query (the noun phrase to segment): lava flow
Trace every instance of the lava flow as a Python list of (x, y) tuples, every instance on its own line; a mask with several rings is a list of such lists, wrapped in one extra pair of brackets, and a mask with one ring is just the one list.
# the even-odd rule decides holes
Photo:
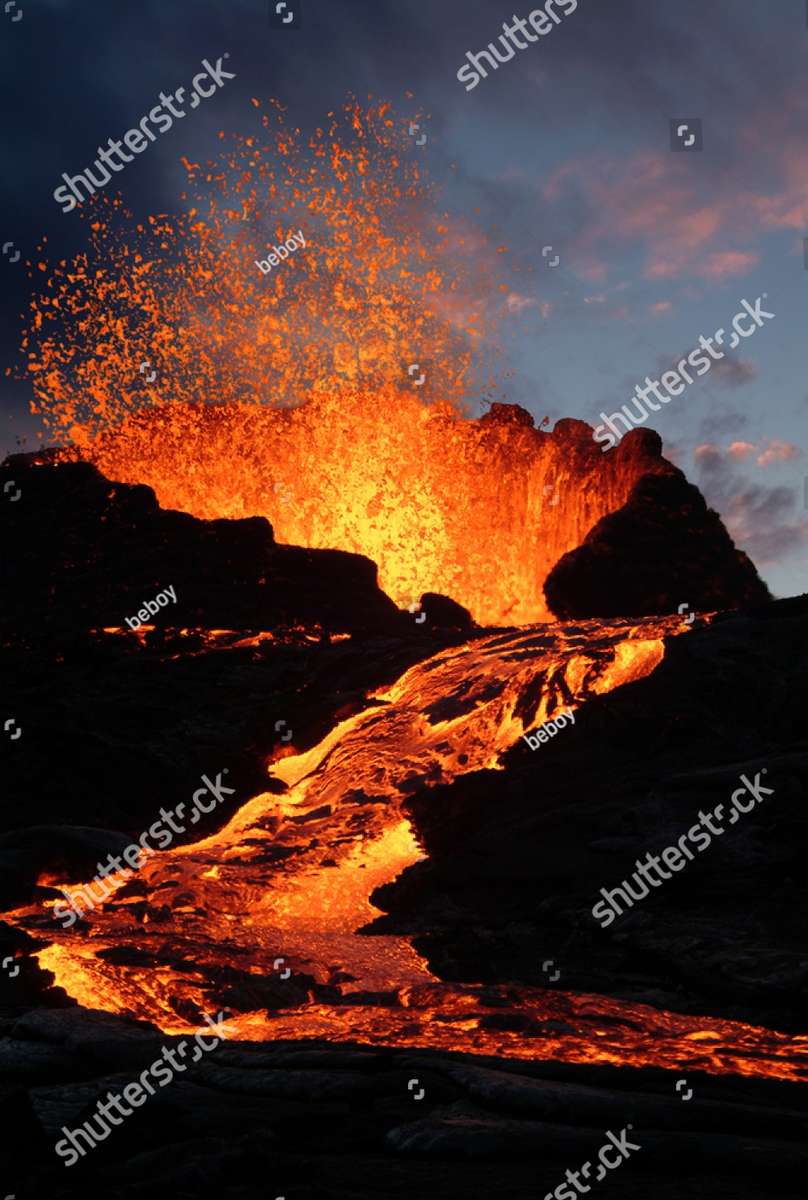
[[(416, 861), (422, 852), (401, 808), (408, 794), (474, 770), (500, 768), (500, 756), (528, 729), (564, 709), (651, 673), (664, 656), (664, 639), (689, 629), (678, 617), (535, 627), (494, 633), (411, 667), (391, 688), (368, 698), (368, 709), (338, 724), (316, 747), (273, 764), (272, 773), (288, 787), (284, 794), (263, 793), (248, 800), (222, 830), (197, 842), (157, 854), (73, 929), (63, 930), (52, 920), (52, 899), (4, 918), (53, 943), (37, 955), (59, 984), (83, 1005), (151, 1020), (165, 1032), (184, 1033), (199, 1024), (200, 1013), (230, 1007), (237, 1036), (253, 1040), (318, 1037), (341, 1041), (464, 1050), (509, 1057), (672, 1067), (794, 1079), (804, 1074), (808, 1041), (721, 1019), (688, 1017), (604, 998), (510, 984), (501, 988), (437, 981), (406, 938), (361, 932), (379, 913), (369, 896)], [(493, 1027), (485, 1018), (492, 991), (499, 994), (497, 1013), (515, 1013), (534, 1025), (533, 1035)], [(563, 1022), (567, 1033), (541, 1024), (549, 1019)]]
[[(687, 1017), (605, 998), (509, 984), (496, 987), (440, 982), (405, 937), (366, 931), (380, 912), (370, 897), (417, 861), (422, 852), (403, 808), (408, 796), (479, 769), (495, 769), (526, 728), (653, 671), (663, 657), (665, 640), (690, 628), (677, 617), (527, 626), (550, 617), (541, 588), (549, 570), (606, 515), (621, 508), (642, 475), (671, 471), (653, 434), (635, 430), (605, 456), (582, 421), (561, 421), (547, 434), (522, 410), (500, 404), (473, 422), (463, 407), (469, 396), (494, 395), (491, 367), (482, 354), (507, 307), (506, 246), (439, 207), (405, 127), (383, 103), (363, 110), (353, 102), (306, 141), (285, 126), (277, 105), (213, 164), (186, 163), (194, 194), (183, 214), (134, 223), (117, 200), (88, 203), (89, 247), (71, 263), (38, 262), (42, 284), (22, 346), (39, 413), (67, 456), (78, 455), (98, 465), (109, 480), (152, 485), (162, 506), (210, 519), (268, 515), (279, 538), (306, 547), (359, 551), (377, 563), (381, 587), (404, 608), (426, 590), (450, 595), (482, 623), (526, 625), (482, 636), (418, 664), (309, 750), (272, 764), (278, 790), (254, 796), (217, 834), (155, 854), (72, 929), (60, 928), (48, 901), (5, 916), (48, 943), (38, 960), (79, 1004), (149, 1020), (167, 1033), (194, 1029), (203, 1013), (228, 1008), (239, 1036), (257, 1041), (309, 1037), (585, 1062), (686, 1067), (794, 1079), (804, 1072), (804, 1040), (720, 1019)], [(299, 227), (306, 245), (269, 276), (255, 261)]]

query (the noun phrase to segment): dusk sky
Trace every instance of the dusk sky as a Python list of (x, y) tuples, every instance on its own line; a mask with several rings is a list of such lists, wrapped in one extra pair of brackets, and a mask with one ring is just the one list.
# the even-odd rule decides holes
[[(577, 0), (555, 0), (560, 22), (468, 91), (457, 78), (468, 51), (481, 51), (532, 6), (492, 0), (287, 0), (303, 14), (300, 29), (271, 28), (269, 0), (16, 0), (23, 19), (3, 14), (4, 177), (3, 242), (12, 241), (22, 260), (3, 259), (3, 366), (19, 366), (20, 317), (31, 292), (23, 261), (46, 234), (53, 257), (70, 257), (82, 249), (87, 228), (52, 198), (63, 172), (75, 174), (94, 162), (98, 145), (122, 136), (166, 93), (190, 81), (204, 58), (214, 62), (227, 52), (232, 80), (115, 177), (115, 185), (136, 214), (176, 211), (186, 178), (181, 157), (205, 160), (219, 152), (218, 130), (245, 131), (254, 119), (249, 97), (277, 98), (302, 128), (314, 128), (349, 95), (388, 99), (402, 118), (421, 113), (428, 142), (419, 148), (450, 209), (508, 247), (515, 285), (501, 300), (506, 378), (499, 398), (523, 404), (537, 420), (576, 416), (593, 424), (630, 401), (636, 385), (667, 370), (759, 296), (774, 317), (648, 421), (663, 437), (665, 452), (699, 486), (777, 596), (804, 592), (808, 563), (808, 398), (804, 240), (808, 235), (808, 20), (805, 0)], [(1, 449), (8, 453), (23, 436), (33, 448), (37, 427), (26, 382), (4, 379)], [(698, 117), (703, 123), (703, 151), (672, 152), (669, 122)]]

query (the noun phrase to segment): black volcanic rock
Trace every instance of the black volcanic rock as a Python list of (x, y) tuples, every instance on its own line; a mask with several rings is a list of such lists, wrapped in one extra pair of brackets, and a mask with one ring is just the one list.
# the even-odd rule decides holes
[(534, 421), (532, 415), (519, 405), (495, 402), (491, 404), (490, 409), (479, 418), (479, 424), (483, 426), (494, 425), (508, 426), (507, 425), (523, 426), (534, 429)]
[(420, 610), (426, 614), (427, 623), (433, 627), (464, 630), (471, 630), (474, 625), (471, 615), (467, 609), (451, 598), (438, 593), (429, 593), (422, 594), (420, 602)]
[(20, 497), (0, 504), (0, 537), (3, 547), (3, 584), (0, 614), (6, 630), (73, 631), (95, 627), (121, 626), (160, 591), (173, 586), (177, 599), (149, 620), (157, 626), (270, 629), (278, 626), (317, 625), (330, 630), (400, 629), (402, 615), (377, 585), (375, 564), (365, 557), (336, 550), (315, 550), (276, 544), (270, 523), (263, 517), (207, 521), (159, 507), (151, 487), (110, 482), (92, 465), (78, 461), (51, 465), (20, 454), (6, 460), (0, 473), (3, 482), (13, 480)]
[(718, 514), (709, 508), (697, 488), (688, 483), (681, 472), (645, 475), (635, 486), (625, 506), (601, 519), (587, 535), (582, 545), (564, 555), (547, 576), (543, 589), (550, 610), (561, 619), (676, 613), (680, 604), (687, 603), (693, 611), (711, 611), (764, 602), (772, 597), (747, 556), (735, 547)]
[[(606, 1065), (484, 1060), (471, 1054), (283, 1039), (256, 1044), (232, 1038), (153, 1095), (70, 1170), (53, 1149), (65, 1130), (76, 1130), (95, 1115), (97, 1104), (135, 1080), (164, 1050), (182, 1052), (179, 1038), (156, 1034), (140, 1022), (79, 1008), (30, 1012), (9, 1023), (0, 1050), (5, 1086), (0, 1105), (6, 1133), (0, 1152), (4, 1182), (20, 1199), (85, 1200), (89, 1193), (129, 1200), (168, 1196), (208, 1200), (260, 1200), (283, 1195), (302, 1200), (464, 1200), (491, 1194), (506, 1200), (540, 1197), (557, 1187), (568, 1165), (592, 1158), (609, 1130), (632, 1129), (640, 1149), (620, 1178), (620, 1200), (681, 1200), (682, 1196), (729, 1200), (798, 1200), (807, 1162), (805, 1087), (795, 1083), (719, 1077), (686, 1069), (695, 1094), (691, 1103), (680, 1104), (669, 1074), (653, 1070), (623, 1071)], [(425, 1093), (417, 1103), (407, 1083), (418, 1079)]]

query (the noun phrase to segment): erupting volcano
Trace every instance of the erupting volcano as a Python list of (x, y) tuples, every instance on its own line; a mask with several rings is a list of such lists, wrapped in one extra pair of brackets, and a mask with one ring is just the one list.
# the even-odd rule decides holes
[[(185, 163), (195, 193), (185, 214), (129, 227), (118, 202), (96, 204), (88, 253), (51, 268), (22, 345), (44, 423), (53, 435), (67, 439), (66, 457), (77, 454), (95, 463), (108, 478), (153, 486), (161, 506), (208, 519), (264, 515), (285, 543), (361, 553), (378, 565), (380, 586), (403, 608), (426, 592), (448, 594), (484, 624), (549, 620), (543, 584), (556, 562), (580, 545), (601, 519), (623, 507), (639, 480), (648, 473), (677, 474), (661, 456), (659, 439), (639, 433), (604, 457), (584, 422), (561, 420), (551, 434), (535, 429), (528, 412), (498, 402), (481, 420), (468, 420), (469, 399), (494, 386), (492, 347), (508, 284), (507, 249), (466, 221), (443, 211), (402, 127), (384, 103), (363, 109), (353, 102), (307, 140), (287, 127), (279, 107), (260, 117), (261, 135), (238, 137), (215, 164)], [(268, 278), (256, 268), (256, 257), (298, 225), (306, 230), (306, 246)], [(740, 597), (718, 595), (691, 584), (690, 601), (701, 608)], [(677, 606), (663, 600), (653, 611), (672, 611)]]
[[(494, 237), (443, 210), (390, 106), (350, 104), (307, 140), (274, 108), (214, 164), (186, 163), (193, 191), (184, 214), (131, 221), (117, 200), (92, 206), (90, 250), (72, 263), (50, 265), (23, 344), (41, 418), (58, 449), (7, 460), (27, 498), (8, 531), (24, 583), (8, 601), (21, 645), (60, 669), (65, 695), (42, 719), (56, 731), (68, 710), (103, 729), (89, 751), (74, 737), (90, 785), (72, 800), (75, 840), (62, 836), (59, 784), (39, 776), (43, 811), (29, 837), (14, 830), (0, 849), (11, 865), (3, 918), (13, 945), (34, 957), (37, 995), (143, 1022), (169, 1036), (196, 1030), (206, 1013), (226, 1009), (239, 1042), (338, 1044), (602, 1068), (644, 1068), (794, 1082), (806, 1078), (808, 1044), (781, 994), (760, 1006), (738, 945), (754, 935), (726, 907), (763, 868), (739, 830), (728, 836), (720, 887), (700, 864), (606, 936), (589, 915), (601, 884), (644, 847), (748, 771), (744, 660), (736, 644), (756, 620), (777, 671), (787, 672), (790, 610), (759, 616), (770, 597), (754, 568), (649, 431), (635, 431), (605, 455), (582, 420), (562, 419), (545, 432), (522, 407), (497, 401), (472, 418), (473, 401), (498, 394), (491, 349), (513, 265)], [(234, 801), (149, 856), (131, 878), (113, 874), (106, 894), (92, 893), (92, 857), (147, 828), (167, 796), (188, 798), (196, 772), (232, 769)], [(268, 276), (255, 263), (298, 227), (306, 243)], [(132, 624), (140, 599), (170, 588), (177, 607)], [(523, 739), (564, 710), (577, 718), (550, 742)], [(778, 821), (791, 821), (788, 782), (778, 783)], [(776, 970), (797, 971), (787, 929)], [(552, 987), (540, 962), (563, 963), (563, 982)], [(710, 925), (698, 904), (705, 888), (718, 915)], [(55, 917), (67, 901), (78, 918), (62, 929)], [(722, 731), (708, 745), (701, 734), (709, 719)], [(77, 643), (98, 669), (80, 672)]]

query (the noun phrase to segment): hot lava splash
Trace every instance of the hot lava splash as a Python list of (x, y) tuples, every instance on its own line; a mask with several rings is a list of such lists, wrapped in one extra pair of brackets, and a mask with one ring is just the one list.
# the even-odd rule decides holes
[[(38, 412), (50, 435), (97, 465), (108, 479), (152, 485), (162, 506), (209, 519), (265, 515), (282, 542), (363, 553), (378, 565), (380, 586), (404, 608), (426, 591), (451, 595), (483, 623), (525, 623), (549, 618), (541, 585), (549, 571), (605, 515), (621, 507), (642, 473), (670, 469), (638, 434), (604, 457), (583, 422), (561, 421), (551, 435), (534, 428), (527, 413), (498, 405), (480, 420), (467, 420), (464, 401), (494, 387), (497, 332), (507, 311), (506, 294), (517, 267), (493, 235), (444, 210), (402, 120), (394, 120), (388, 105), (348, 105), (307, 139), (288, 127), (277, 105), (264, 114), (255, 100), (255, 134), (234, 138), (214, 164), (186, 163), (192, 189), (184, 213), (135, 221), (116, 200), (88, 205), (88, 250), (71, 262), (49, 263), (44, 245), (35, 276), (42, 284), (22, 346)], [(298, 228), (307, 244), (266, 275), (255, 264)]]
[[(154, 854), (135, 876), (69, 930), (54, 922), (50, 901), (6, 915), (5, 919), (53, 942), (37, 956), (62, 987), (85, 1006), (149, 1019), (166, 1032), (180, 1033), (198, 1026), (201, 1012), (230, 1007), (238, 1037), (255, 1040), (316, 1037), (365, 1043), (456, 1049), (509, 1057), (671, 1067), (796, 1079), (804, 1073), (806, 1041), (732, 1021), (688, 1017), (601, 997), (511, 984), (500, 986), (444, 983), (435, 978), (406, 938), (361, 932), (380, 912), (370, 901), (371, 893), (419, 859), (419, 846), (401, 806), (413, 792), (481, 768), (500, 769), (500, 757), (529, 726), (652, 672), (664, 656), (664, 640), (690, 628), (677, 617), (546, 626), (492, 633), (411, 667), (392, 687), (368, 698), (368, 709), (338, 724), (316, 747), (273, 764), (272, 774), (287, 786), (283, 794), (263, 793), (247, 801), (225, 828), (201, 841)], [(500, 1020), (503, 1012), (520, 1017), (516, 1033)], [(486, 1019), (494, 992), (498, 1024)]]

